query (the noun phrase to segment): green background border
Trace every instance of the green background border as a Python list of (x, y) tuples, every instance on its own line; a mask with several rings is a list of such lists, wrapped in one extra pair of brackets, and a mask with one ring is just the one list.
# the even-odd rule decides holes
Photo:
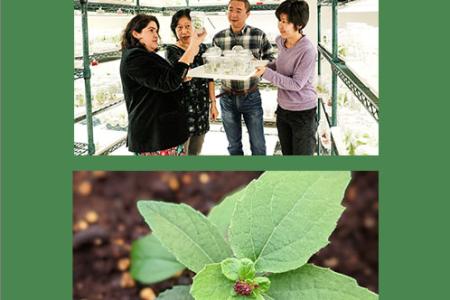
[(72, 171), (85, 169), (126, 170), (256, 170), (274, 169), (345, 170), (380, 170), (381, 237), (380, 244), (380, 291), (382, 299), (442, 299), (448, 297), (449, 237), (448, 215), (450, 211), (448, 187), (448, 123), (449, 99), (447, 90), (449, 64), (443, 56), (449, 53), (448, 28), (449, 3), (423, 2), (380, 0), (380, 96), (381, 100), (380, 141), (380, 157), (262, 158), (243, 158), (204, 157), (184, 159), (143, 159), (135, 157), (111, 157), (74, 158), (72, 154), (73, 128), (73, 74), (73, 1), (34, 1), (2, 0), (1, 4), (2, 58), (1, 120), (2, 140), (1, 166), (2, 184), (1, 188), (2, 276), (1, 299), (8, 300), (42, 299), (51, 300), (71, 299), (72, 280), (71, 235)]

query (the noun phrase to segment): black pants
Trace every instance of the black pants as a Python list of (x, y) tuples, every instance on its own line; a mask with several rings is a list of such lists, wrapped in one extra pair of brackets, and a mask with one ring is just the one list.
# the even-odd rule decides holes
[(276, 112), (277, 116), (276, 121), (281, 148), (283, 155), (312, 155), (315, 153), (316, 145), (316, 133), (318, 125), (316, 113), (316, 108), (303, 111), (294, 111), (284, 110), (279, 105)]

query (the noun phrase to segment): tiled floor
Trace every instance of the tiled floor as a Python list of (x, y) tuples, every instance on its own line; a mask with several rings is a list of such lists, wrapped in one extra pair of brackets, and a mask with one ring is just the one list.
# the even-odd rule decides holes
[[(222, 125), (218, 124), (211, 124), (210, 131), (207, 133), (201, 154), (202, 155), (229, 155), (227, 148), (228, 144), (224, 130)], [(276, 128), (267, 128), (266, 126), (265, 131), (267, 155), (281, 155), (280, 151), (275, 150), (280, 148), (278, 146), (277, 148), (278, 140), (277, 132)], [(251, 155), (250, 146), (248, 137), (247, 130), (244, 125), (243, 130), (243, 146), (245, 155)], [(123, 146), (110, 155), (132, 155), (125, 146)]]

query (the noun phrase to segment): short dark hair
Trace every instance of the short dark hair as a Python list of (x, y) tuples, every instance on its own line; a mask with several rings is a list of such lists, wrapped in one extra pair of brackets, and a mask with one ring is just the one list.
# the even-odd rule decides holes
[(172, 17), (171, 23), (170, 27), (177, 41), (178, 41), (178, 38), (176, 32), (176, 28), (178, 25), (179, 20), (184, 17), (185, 17), (191, 21), (192, 21), (190, 14), (191, 10), (189, 9), (180, 9), (182, 10), (178, 10)]
[(121, 43), (121, 48), (123, 49), (140, 47), (141, 45), (138, 39), (136, 39), (132, 34), (133, 30), (134, 31), (141, 33), (144, 28), (147, 27), (150, 22), (155, 22), (157, 26), (157, 31), (159, 35), (159, 31), (160, 25), (157, 18), (155, 16), (151, 15), (142, 14), (138, 14), (130, 20), (122, 34)]
[(309, 7), (307, 2), (300, 0), (286, 0), (280, 4), (276, 10), (275, 14), (278, 20), (282, 19), (281, 18), (281, 14), (286, 14), (288, 18), (289, 23), (293, 23), (298, 31), (301, 32), (308, 22), (309, 18)]
[(247, 0), (230, 0), (228, 3), (227, 7), (229, 6), (232, 1), (234, 1), (241, 2), (245, 4), (246, 11), (249, 12), (251, 8), (250, 2)]

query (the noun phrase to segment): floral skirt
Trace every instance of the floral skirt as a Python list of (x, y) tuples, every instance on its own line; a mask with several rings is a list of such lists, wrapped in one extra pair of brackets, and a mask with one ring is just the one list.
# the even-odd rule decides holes
[(136, 153), (136, 155), (141, 156), (182, 156), (186, 155), (185, 152), (184, 145), (180, 145), (168, 149), (155, 151), (153, 152), (146, 152)]

